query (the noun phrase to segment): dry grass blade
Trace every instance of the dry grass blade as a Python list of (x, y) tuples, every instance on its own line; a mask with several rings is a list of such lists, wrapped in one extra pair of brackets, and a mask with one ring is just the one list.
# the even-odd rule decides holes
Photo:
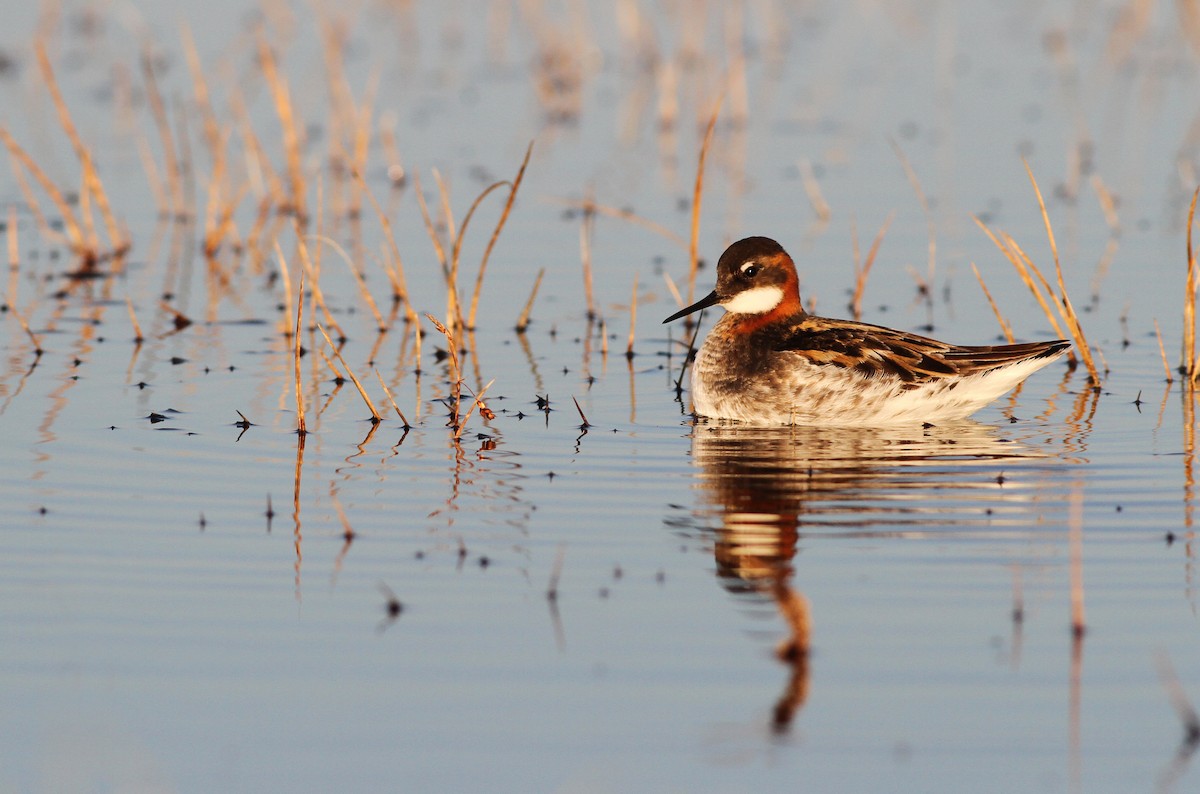
[(689, 243), (689, 275), (687, 302), (690, 306), (694, 299), (695, 283), (699, 267), (699, 228), (705, 165), (724, 97), (723, 93), (716, 101), (706, 126), (698, 157), (698, 162), (691, 209), (691, 221)]
[[(467, 320), (467, 328), (474, 328), (484, 275), (493, 249), (506, 223), (521, 184), (532, 153), (533, 145), (532, 140), (528, 145), (525, 155), (516, 175), (513, 179), (511, 189), (500, 217), (489, 241), (481, 261), (474, 286), (471, 304)], [(467, 223), (464, 219), (464, 228)]]
[(1070, 576), (1070, 588), (1072, 631), (1075, 637), (1082, 637), (1086, 630), (1086, 622), (1084, 604), (1084, 594), (1082, 548), (1083, 524), (1083, 498), (1081, 488), (1077, 487), (1071, 493), (1069, 514)]
[(355, 265), (352, 259), (342, 246), (330, 237), (322, 235), (310, 235), (309, 239), (328, 245), (334, 249), (342, 258), (353, 275), (361, 293), (376, 322), (378, 330), (382, 333), (387, 330), (387, 325), (377, 305), (366, 284), (364, 276)]
[(181, 169), (164, 102), (158, 88), (155, 73), (153, 56), (147, 51), (143, 51), (141, 61), (142, 71), (146, 89), (146, 98), (158, 132), (164, 159), (164, 167), (170, 200), (169, 212), (172, 217), (184, 218), (186, 202), (181, 177)]
[(1070, 329), (1073, 340), (1086, 367), (1093, 386), (1099, 387), (1100, 377), (1085, 337), (1076, 312), (1073, 307), (1066, 289), (1056, 243), (1044, 199), (1028, 162), (1023, 160), (1025, 168), (1033, 186), (1041, 212), (1051, 249), (1059, 291), (1057, 303), (1060, 313)]
[(543, 277), (545, 272), (545, 268), (541, 268), (536, 276), (534, 284), (529, 297), (517, 321), (515, 328), (518, 333), (524, 333), (529, 326), (531, 314), (535, 299)]
[(979, 270), (976, 265), (972, 261), (971, 266), (984, 294), (1000, 325), (1002, 331), (1008, 343), (1015, 343), (1015, 338), (1013, 333), (1009, 324), (1002, 315), (996, 303), (987, 287)]
[(319, 322), (316, 327), (319, 330), (338, 360), (346, 370), (349, 377), (357, 389), (371, 413), (371, 420), (374, 425), (382, 421), (382, 417), (379, 413), (360, 382), (357, 378), (337, 347), (336, 347), (323, 326)]
[(412, 426), (408, 421), (396, 402), (391, 392), (388, 388), (377, 368), (374, 369), (380, 384), (389, 400), (392, 406), (403, 423), (402, 427), (406, 430), (410, 429)]

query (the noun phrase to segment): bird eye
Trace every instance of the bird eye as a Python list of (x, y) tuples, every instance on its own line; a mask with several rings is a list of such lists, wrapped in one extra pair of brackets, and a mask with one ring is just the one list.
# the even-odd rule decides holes
[(745, 265), (744, 264), (741, 270), (742, 274), (748, 278), (754, 278), (760, 271), (761, 267), (756, 263), (749, 263)]

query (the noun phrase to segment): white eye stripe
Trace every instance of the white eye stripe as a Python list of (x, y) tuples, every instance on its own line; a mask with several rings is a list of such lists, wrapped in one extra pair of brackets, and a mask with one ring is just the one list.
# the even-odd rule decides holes
[(752, 267), (757, 267), (758, 263), (754, 261), (750, 261), (745, 263), (740, 266), (739, 270), (744, 273)]
[(765, 286), (746, 290), (737, 294), (723, 305), (726, 310), (733, 313), (758, 314), (773, 310), (780, 304), (784, 296), (783, 290), (777, 286)]

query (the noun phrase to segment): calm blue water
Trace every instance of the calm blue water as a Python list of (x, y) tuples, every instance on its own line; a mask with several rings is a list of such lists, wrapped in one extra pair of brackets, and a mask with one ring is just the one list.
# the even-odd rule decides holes
[[(1192, 397), (1165, 383), (1154, 322), (1177, 363), (1185, 275), (1184, 226), (1197, 155), (1189, 134), (1197, 64), (1172, 7), (1153, 7), (1140, 28), (1116, 6), (829, 6), (512, 8), (500, 3), (320, 9), (227, 2), (207, 8), (68, 5), (51, 25), (48, 48), (66, 99), (134, 245), (124, 273), (78, 282), (63, 246), (44, 237), (11, 169), (0, 175), (0, 197), (18, 213), (21, 264), (3, 288), (46, 349), (39, 358), (10, 310), (0, 324), (0, 791), (424, 790), (577, 791), (1191, 791), (1198, 777), (1162, 664), (1189, 699), (1200, 696)], [(1051, 337), (1054, 330), (971, 215), (1010, 233), (1049, 274), (1053, 264), (1021, 152), (1046, 192), (1068, 286), (1107, 373), (1100, 392), (1057, 363), (962, 426), (902, 431), (741, 430), (691, 425), (672, 387), (682, 361), (681, 328), (659, 324), (676, 307), (662, 274), (686, 289), (687, 249), (648, 228), (600, 215), (587, 236), (601, 325), (586, 321), (578, 217), (562, 199), (629, 208), (686, 240), (701, 125), (731, 72), (706, 173), (700, 247), (711, 263), (731, 238), (774, 235), (800, 261), (803, 292), (821, 312), (843, 316), (853, 282), (853, 229), (862, 254), (893, 211), (864, 299), (864, 319), (968, 343), (995, 340), (999, 327), (969, 267), (976, 263), (1019, 338)], [(334, 384), (319, 333), (303, 332), (308, 436), (299, 448), (284, 292), (270, 245), (260, 263), (226, 249), (211, 266), (198, 251), (212, 167), (178, 29), (190, 25), (217, 113), (232, 138), (228, 194), (248, 190), (235, 216), (243, 242), (252, 235), (260, 192), (245, 129), (253, 129), (274, 172), (286, 169), (278, 120), (257, 68), (251, 24), (264, 15), (305, 126), (310, 206), (335, 207), (343, 186), (329, 165), (334, 123), (320, 21), (345, 26), (345, 75), (357, 101), (375, 84), (373, 119), (394, 115), (398, 150), (440, 218), (434, 168), (447, 183), (456, 224), (489, 181), (513, 177), (529, 140), (536, 144), (523, 187), (491, 259), (464, 376), (496, 416), (473, 415), (457, 445), (445, 425), (448, 372), (440, 336), (423, 320), (420, 369), (402, 319), (383, 336), (340, 254), (319, 242), (323, 297), (348, 339), (342, 353), (387, 418), (375, 428), (352, 384)], [(0, 80), (6, 128), (65, 190), (78, 190), (79, 171), (41, 82), (29, 39), (38, 18), (21, 9), (0, 42), (19, 68)], [(163, 61), (158, 80), (190, 154), (199, 230), (160, 220), (138, 147), (164, 162), (136, 58), (145, 24)], [(391, 191), (384, 147), (375, 139), (365, 176), (388, 210), (417, 312), (446, 315), (445, 283), (410, 183)], [(378, 216), (365, 202), (359, 228), (328, 208), (319, 231), (353, 251), (385, 316), (390, 308)], [(464, 241), (462, 290), (467, 298), (504, 191), (485, 199)], [(1078, 530), (1087, 634), (1071, 634), (1071, 529)], [(806, 195), (801, 160), (809, 162), (832, 215), (821, 226)], [(546, 269), (527, 335), (512, 330), (540, 269)], [(296, 239), (288, 221), (273, 230), (297, 284)], [(912, 272), (928, 279), (930, 220), (937, 240), (930, 301), (919, 299)], [(657, 115), (662, 91), (678, 96), (679, 118), (664, 134)], [(633, 359), (624, 356), (635, 282), (638, 296)], [(122, 110), (123, 69), (138, 87), (131, 115)], [(1120, 234), (1111, 232), (1100, 195), (1114, 194)], [(560, 91), (549, 101), (538, 90), (549, 62)], [(926, 214), (894, 146), (904, 153), (928, 202)], [(161, 299), (196, 321), (176, 332)], [(376, 369), (414, 427), (391, 412)], [(128, 297), (147, 339), (135, 346)], [(711, 288), (712, 267), (700, 271), (696, 292)]]

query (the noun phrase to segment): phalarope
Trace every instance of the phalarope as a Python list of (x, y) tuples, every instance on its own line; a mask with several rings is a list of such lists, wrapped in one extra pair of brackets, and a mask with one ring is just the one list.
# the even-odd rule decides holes
[(712, 305), (722, 304), (727, 313), (711, 330), (696, 357), (691, 375), (692, 399), (696, 415), (759, 424), (887, 425), (951, 421), (969, 416), (1066, 352), (1071, 343), (1063, 340), (992, 346), (960, 346), (881, 326), (809, 315), (801, 306), (795, 262), (776, 241), (763, 237), (750, 237), (731, 244), (718, 261), (716, 289), (707, 296), (665, 319), (664, 324)]

